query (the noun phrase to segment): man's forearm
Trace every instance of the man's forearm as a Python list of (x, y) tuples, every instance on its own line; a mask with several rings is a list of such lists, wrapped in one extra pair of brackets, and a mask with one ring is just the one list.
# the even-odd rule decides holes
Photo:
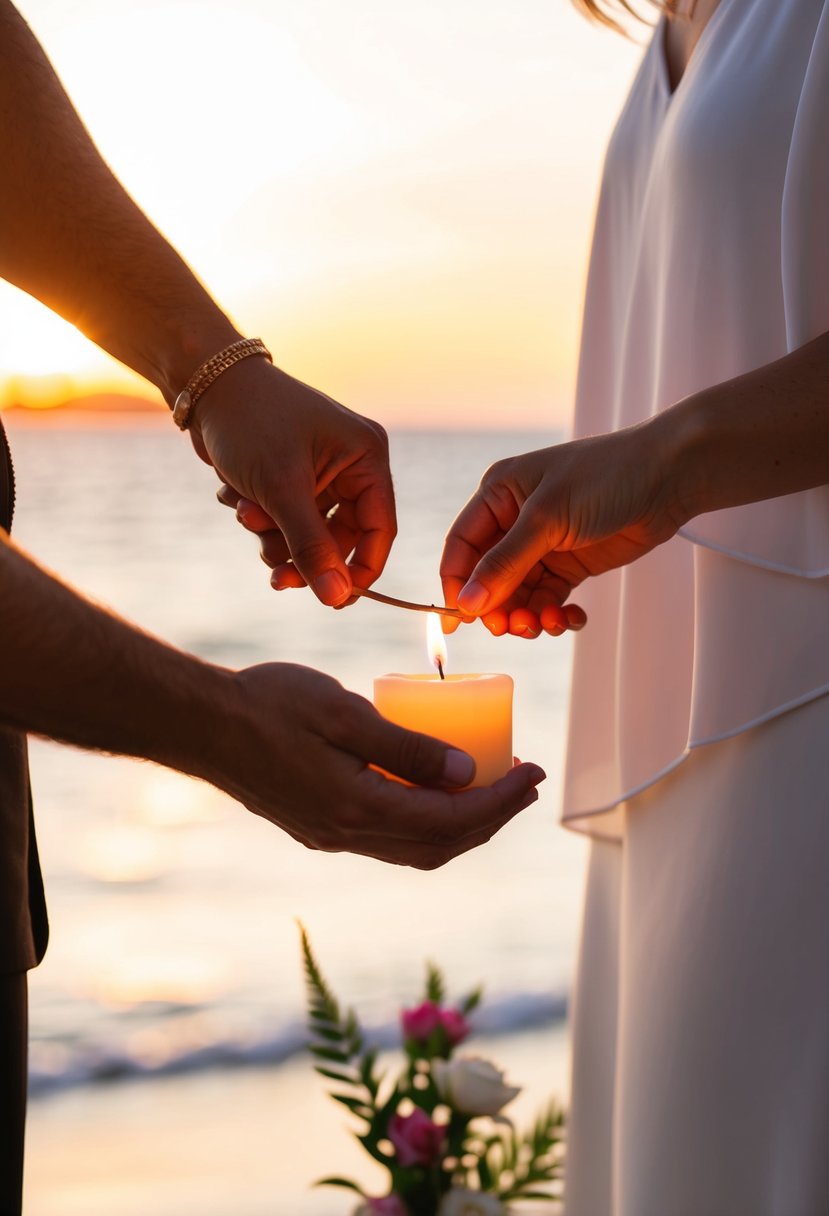
[(169, 402), (199, 364), (240, 335), (178, 255), (133, 202), (102, 159), (35, 37), (9, 0), (0, 0), (0, 153), (3, 169), (0, 178), (0, 274), (68, 319), (104, 349), (157, 385)]
[(153, 638), (82, 597), (37, 566), (0, 531), (0, 719), (8, 725), (85, 748), (144, 757), (197, 776), (212, 777), (206, 765), (217, 756), (236, 703), (232, 673), (204, 663)]

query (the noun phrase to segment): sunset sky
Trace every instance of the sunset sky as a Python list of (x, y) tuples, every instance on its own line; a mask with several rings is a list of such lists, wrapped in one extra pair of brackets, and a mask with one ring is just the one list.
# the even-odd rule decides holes
[[(40, 38), (105, 157), (140, 204), (181, 252), (245, 334), (264, 336), (282, 367), (388, 425), (560, 425), (569, 414), (589, 236), (604, 143), (642, 49), (588, 23), (564, 0), (138, 0), (21, 0), (18, 5)], [(0, 282), (0, 402), (23, 398), (39, 405), (77, 393), (114, 390), (157, 395), (34, 301)]]

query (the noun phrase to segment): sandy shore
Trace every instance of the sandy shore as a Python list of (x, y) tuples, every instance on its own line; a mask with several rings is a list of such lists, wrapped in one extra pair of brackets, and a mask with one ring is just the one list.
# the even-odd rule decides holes
[[(348, 1216), (354, 1205), (345, 1191), (309, 1189), (313, 1179), (329, 1173), (345, 1173), (371, 1189), (382, 1190), (383, 1177), (345, 1130), (346, 1113), (329, 1100), (306, 1059), (300, 1058), (280, 1067), (117, 1084), (56, 1095), (33, 1103), (29, 1113), (25, 1216)], [(516, 1122), (522, 1125), (552, 1095), (567, 1098), (567, 1035), (560, 1027), (514, 1036), (475, 1040), (470, 1049), (504, 1066), (511, 1080), (526, 1087), (510, 1109)], [(537, 1203), (524, 1210), (542, 1213)]]

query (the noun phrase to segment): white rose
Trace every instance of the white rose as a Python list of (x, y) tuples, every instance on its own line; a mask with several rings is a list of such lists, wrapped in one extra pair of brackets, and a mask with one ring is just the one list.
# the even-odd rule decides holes
[(444, 1197), (439, 1208), (438, 1216), (506, 1216), (507, 1210), (495, 1195), (459, 1188), (453, 1188)]
[(432, 1074), (441, 1097), (460, 1112), (471, 1115), (495, 1115), (520, 1092), (520, 1088), (509, 1086), (504, 1083), (504, 1074), (491, 1063), (481, 1058), (469, 1057), (461, 1057), (448, 1061), (434, 1060), (432, 1064)]

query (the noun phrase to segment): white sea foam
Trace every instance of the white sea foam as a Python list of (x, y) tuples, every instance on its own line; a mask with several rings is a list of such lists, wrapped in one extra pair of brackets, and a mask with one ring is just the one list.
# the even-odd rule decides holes
[[(277, 1066), (306, 1050), (307, 1032), (303, 1024), (292, 1022), (278, 1031), (251, 1038), (221, 1039), (208, 1043), (170, 1044), (170, 1050), (153, 1056), (140, 1048), (119, 1047), (111, 1043), (37, 1043), (33, 1045), (30, 1067), (29, 1092), (31, 1098), (40, 1098), (55, 1092), (77, 1087), (234, 1068)], [(475, 1014), (472, 1035), (494, 1036), (519, 1033), (560, 1022), (566, 1015), (566, 996), (526, 991), (490, 1001)], [(397, 1021), (366, 1027), (366, 1041), (384, 1050), (393, 1050), (400, 1045), (400, 1025)]]

